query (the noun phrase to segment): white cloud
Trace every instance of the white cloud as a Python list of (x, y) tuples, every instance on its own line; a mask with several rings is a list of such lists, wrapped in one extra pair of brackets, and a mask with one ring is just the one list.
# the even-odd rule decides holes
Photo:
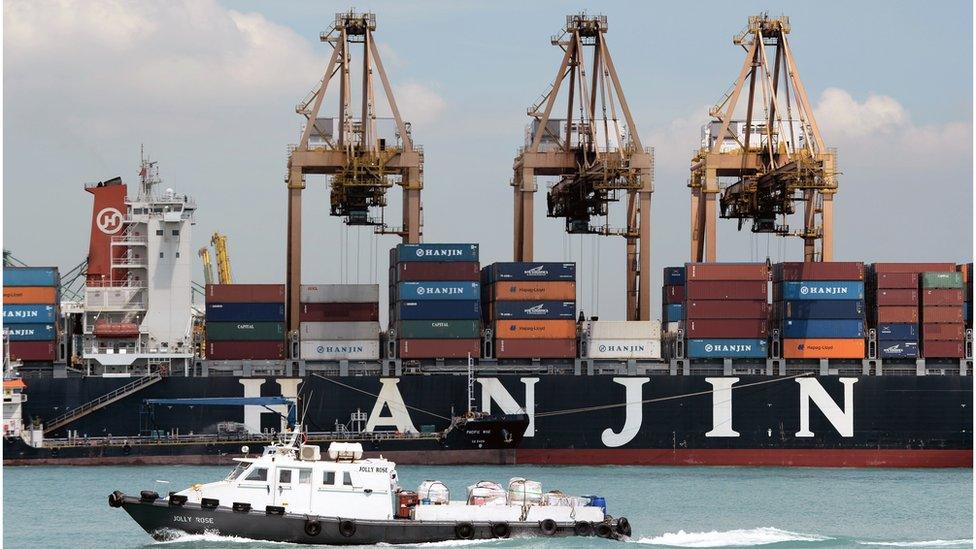
[(820, 100), (814, 108), (816, 118), (822, 128), (830, 128), (835, 135), (857, 137), (888, 131), (909, 123), (909, 117), (904, 107), (896, 100), (888, 96), (871, 94), (864, 102), (857, 102), (847, 91), (837, 88), (827, 88), (821, 95)]
[(394, 85), (394, 96), (401, 114), (405, 120), (417, 126), (427, 125), (437, 121), (446, 108), (448, 103), (432, 87), (416, 82), (407, 82), (399, 85)]

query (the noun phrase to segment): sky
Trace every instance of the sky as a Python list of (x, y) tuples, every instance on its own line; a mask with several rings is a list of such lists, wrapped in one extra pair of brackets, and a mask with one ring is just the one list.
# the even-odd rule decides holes
[[(512, 161), (525, 136), (526, 108), (546, 90), (562, 55), (549, 41), (569, 14), (584, 10), (609, 16), (607, 41), (643, 142), (655, 150), (651, 256), (652, 311), (658, 310), (662, 268), (689, 261), (689, 160), (697, 147), (708, 110), (734, 82), (745, 53), (730, 41), (750, 16), (763, 11), (792, 18), (791, 46), (827, 145), (837, 148), (841, 187), (835, 199), (835, 259), (856, 261), (911, 260), (973, 261), (972, 3), (944, 2), (938, 10), (923, 2), (517, 2), (368, 1), (354, 7), (377, 13), (376, 39), (404, 118), (412, 123), (414, 140), (424, 148), (424, 241), (481, 243), (481, 264), (512, 259)], [(192, 248), (204, 246), (215, 229), (227, 235), (236, 282), (269, 283), (284, 281), (287, 147), (298, 140), (302, 119), (293, 109), (321, 78), (331, 49), (317, 38), (349, 4), (318, 1), (217, 1), (5, 0), (3, 15), (3, 245), (24, 262), (69, 268), (86, 258), (91, 202), (82, 185), (121, 176), (136, 190), (140, 143), (159, 165), (164, 186), (192, 195), (199, 204)], [(309, 176), (304, 202), (304, 283), (386, 282), (385, 251), (397, 242), (331, 218), (326, 180)], [(536, 202), (536, 260), (578, 261), (580, 307), (604, 318), (624, 317), (624, 241), (619, 237), (566, 236), (561, 220), (545, 218), (545, 182), (541, 180)], [(800, 242), (736, 231), (735, 221), (719, 219), (718, 260), (802, 260)], [(398, 225), (399, 189), (393, 189), (387, 216)], [(322, 114), (335, 114), (335, 103), (327, 98)], [(610, 224), (623, 224), (615, 209)], [(198, 262), (192, 276), (203, 281)]]

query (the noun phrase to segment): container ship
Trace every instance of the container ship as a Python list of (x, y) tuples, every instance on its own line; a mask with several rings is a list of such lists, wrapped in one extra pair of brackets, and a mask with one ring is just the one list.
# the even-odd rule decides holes
[[(400, 115), (373, 39), (375, 15), (346, 12), (321, 37), (334, 49), (324, 77), (297, 109), (306, 118), (300, 142), (288, 150), (287, 280), (258, 284), (233, 284), (226, 249), (217, 248), (218, 278), (213, 280), (207, 251), (202, 249), (207, 285), (191, 282), (191, 240), (196, 201), (171, 189), (159, 192), (158, 166), (144, 159), (134, 198), (120, 177), (85, 188), (94, 198), (83, 289), (74, 294), (55, 267), (4, 266), (4, 464), (221, 463), (269, 442), (285, 427), (284, 410), (301, 409), (312, 441), (350, 441), (402, 463), (662, 464), (875, 467), (972, 467), (972, 262), (837, 262), (832, 251), (832, 202), (838, 189), (833, 152), (822, 142), (786, 42), (789, 18), (753, 17), (735, 42), (748, 50), (740, 78), (706, 125), (692, 167), (691, 262), (652, 270), (649, 249), (652, 152), (642, 145), (605, 43), (606, 16), (571, 15), (552, 43), (563, 50), (560, 75), (535, 106), (514, 166), (514, 261), (485, 262), (477, 243), (422, 242), (423, 153)], [(387, 285), (312, 283), (302, 279), (301, 199), (307, 173), (330, 177), (332, 215), (402, 239), (390, 248)], [(538, 261), (532, 245), (534, 178), (554, 177), (547, 196), (547, 214), (565, 220), (567, 232), (627, 239), (626, 321), (588, 317), (579, 305), (576, 262)], [(753, 231), (803, 238), (803, 262), (716, 262), (715, 220), (720, 215), (752, 223)], [(609, 70), (592, 70), (591, 106), (613, 98), (612, 108), (584, 110), (583, 118), (551, 119), (560, 87), (585, 83), (583, 49), (591, 46)], [(362, 45), (369, 70), (361, 99), (340, 85), (339, 117), (320, 115), (330, 77), (349, 79), (347, 59)], [(769, 59), (788, 64), (769, 104), (734, 119), (736, 103), (747, 80), (770, 78)], [(382, 214), (388, 188), (403, 189), (403, 224), (392, 228)], [(373, 74), (392, 105), (392, 120), (373, 115)], [(618, 201), (628, 204), (625, 227), (596, 222)], [(752, 112), (780, 113), (789, 100), (800, 101), (788, 121), (751, 119)], [(662, 273), (660, 317), (650, 311), (651, 274)], [(808, 207), (801, 229), (790, 228), (787, 216)], [(358, 117), (347, 106), (364, 105)]]

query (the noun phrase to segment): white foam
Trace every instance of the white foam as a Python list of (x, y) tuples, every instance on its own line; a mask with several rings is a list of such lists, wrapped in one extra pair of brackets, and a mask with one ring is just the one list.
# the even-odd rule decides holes
[(181, 544), (198, 542), (225, 543), (230, 543), (253, 544), (257, 543), (264, 544), (294, 545), (287, 542), (277, 542), (262, 540), (257, 540), (248, 538), (231, 536), (226, 536), (213, 533), (199, 534), (190, 534), (178, 531), (167, 532), (175, 537), (157, 543), (162, 544)]
[(636, 543), (682, 547), (750, 546), (789, 542), (814, 542), (828, 540), (832, 538), (817, 535), (792, 532), (771, 527), (762, 527), (751, 529), (739, 529), (721, 532), (717, 531), (705, 532), (686, 532), (681, 530), (676, 533), (667, 533), (655, 537), (630, 540)]
[(944, 547), (973, 546), (973, 539), (961, 539), (959, 540), (937, 540), (915, 541), (857, 541), (859, 545), (878, 546), (916, 547)]

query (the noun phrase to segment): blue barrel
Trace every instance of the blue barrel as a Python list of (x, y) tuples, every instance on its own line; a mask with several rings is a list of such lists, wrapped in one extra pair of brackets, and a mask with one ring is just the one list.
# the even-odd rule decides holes
[(57, 333), (54, 324), (31, 323), (33, 324), (15, 324), (5, 327), (9, 335), (10, 341), (42, 341), (55, 340)]
[(806, 338), (823, 339), (847, 339), (864, 337), (864, 322), (860, 320), (843, 320), (839, 319), (821, 320), (797, 320), (789, 319), (782, 322), (782, 337), (790, 339), (802, 339)]
[(582, 496), (589, 500), (588, 506), (598, 507), (602, 509), (605, 516), (607, 513), (607, 507), (605, 498), (601, 496), (595, 495), (588, 495), (586, 496)]
[(211, 321), (222, 322), (248, 321), (255, 322), (283, 322), (285, 318), (285, 308), (283, 303), (208, 303), (206, 307), (206, 318)]
[(439, 300), (466, 301), (480, 299), (480, 283), (476, 282), (402, 282), (398, 284), (398, 296), (400, 300), (418, 301)]
[(576, 319), (576, 301), (495, 301), (494, 306), (494, 319)]
[(480, 300), (468, 300), (464, 301), (400, 301), (395, 306), (398, 320), (432, 320), (436, 319), (449, 320), (472, 320), (481, 318)]
[(852, 281), (796, 281), (780, 283), (780, 295), (778, 299), (785, 301), (790, 300), (864, 300), (864, 283)]
[(665, 315), (664, 322), (676, 322), (684, 319), (684, 304), (666, 304), (664, 309)]
[(879, 351), (881, 358), (918, 358), (918, 345), (917, 341), (884, 341), (879, 343)]
[(767, 340), (763, 339), (688, 339), (686, 353), (689, 358), (767, 358), (768, 354)]
[(423, 244), (399, 244), (391, 252), (391, 263), (418, 261), (428, 261), (449, 262), (453, 261), (474, 262), (479, 261), (479, 244), (459, 244), (425, 243)]
[(60, 282), (59, 272), (56, 267), (3, 267), (3, 285), (12, 287), (17, 286), (59, 286)]
[(486, 282), (491, 283), (498, 281), (558, 281), (563, 280), (576, 281), (576, 263), (530, 262), (502, 262), (489, 265), (486, 269)]
[(780, 313), (782, 319), (863, 319), (865, 312), (865, 304), (863, 300), (846, 300), (842, 301), (832, 300), (818, 300), (814, 301), (785, 301), (780, 304)]
[(911, 323), (880, 323), (877, 328), (877, 332), (878, 340), (883, 341), (918, 341), (919, 332), (917, 324)]
[(663, 271), (663, 285), (684, 285), (686, 281), (685, 267), (681, 266), (682, 267), (665, 267)]
[(50, 324), (55, 322), (57, 311), (55, 306), (51, 305), (37, 304), (39, 305), (3, 305), (3, 318), (4, 324), (45, 323)]

